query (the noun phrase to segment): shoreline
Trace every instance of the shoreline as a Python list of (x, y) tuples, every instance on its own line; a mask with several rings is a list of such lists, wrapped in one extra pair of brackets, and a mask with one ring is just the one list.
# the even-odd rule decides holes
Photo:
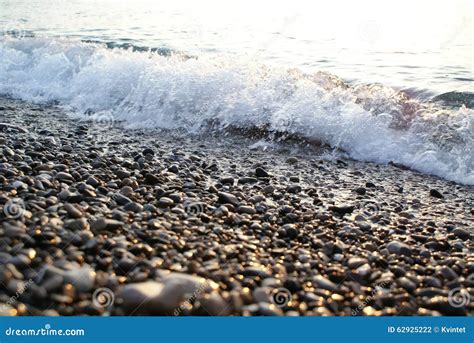
[(69, 118), (60, 109), (0, 98), (0, 139), (2, 143), (0, 170), (1, 237), (0, 306), (2, 313), (21, 315), (415, 315), (474, 315), (472, 300), (458, 307), (453, 301), (455, 294), (474, 299), (473, 282), (472, 237), (474, 188), (394, 166), (345, 160), (327, 161), (305, 149), (282, 144), (263, 151), (251, 138), (191, 136), (162, 131), (125, 131), (107, 122), (84, 122)]

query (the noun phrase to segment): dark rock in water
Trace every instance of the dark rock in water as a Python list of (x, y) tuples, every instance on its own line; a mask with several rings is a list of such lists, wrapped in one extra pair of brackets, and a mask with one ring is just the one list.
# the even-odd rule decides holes
[(219, 192), (218, 197), (219, 195), (219, 202), (224, 204), (228, 203), (233, 205), (236, 206), (239, 204), (237, 197), (232, 194), (223, 192)]
[(474, 93), (468, 92), (461, 92), (454, 91), (450, 92), (444, 93), (433, 98), (433, 101), (437, 102), (441, 102), (448, 106), (458, 107), (464, 105), (468, 108), (474, 108)]
[(260, 167), (256, 168), (256, 169), (255, 173), (257, 177), (268, 177), (270, 176), (268, 172), (264, 169)]
[(442, 199), (443, 198), (445, 197), (439, 192), (439, 191), (435, 189), (431, 189), (430, 191), (430, 195), (434, 197)]

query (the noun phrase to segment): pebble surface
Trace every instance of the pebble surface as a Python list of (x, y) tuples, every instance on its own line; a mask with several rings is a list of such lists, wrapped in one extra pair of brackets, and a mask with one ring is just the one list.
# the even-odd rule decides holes
[[(70, 119), (57, 108), (33, 105), (8, 99), (0, 99), (0, 175), (0, 315), (382, 315), (474, 315), (474, 263), (472, 242), (474, 223), (474, 187), (457, 184), (392, 165), (385, 166), (348, 160), (323, 160), (315, 148), (282, 142), (267, 149), (253, 148), (256, 139), (241, 136), (217, 137), (186, 136), (166, 131), (130, 131), (98, 123)], [(453, 306), (448, 294), (459, 288), (471, 300), (461, 306)], [(94, 300), (94, 291), (108, 289), (113, 300), (102, 307)]]

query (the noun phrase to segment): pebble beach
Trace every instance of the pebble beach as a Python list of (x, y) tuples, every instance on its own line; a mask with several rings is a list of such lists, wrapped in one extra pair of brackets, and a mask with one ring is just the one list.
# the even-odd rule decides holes
[(289, 141), (262, 148), (252, 136), (187, 135), (163, 130), (125, 130), (117, 123), (98, 123), (71, 118), (60, 108), (0, 98), (0, 310), (2, 315), (86, 315), (99, 316), (136, 315), (339, 316), (426, 315), (474, 315), (474, 263), (472, 239), (474, 224), (474, 188), (413, 171), (396, 164), (382, 165), (340, 158), (328, 159)]

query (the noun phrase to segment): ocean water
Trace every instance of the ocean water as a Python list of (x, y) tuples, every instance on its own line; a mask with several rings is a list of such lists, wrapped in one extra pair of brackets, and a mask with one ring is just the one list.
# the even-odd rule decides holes
[(301, 1), (214, 1), (210, 0), (161, 2), (148, 0), (126, 1), (101, 0), (95, 1), (0, 1), (0, 93), (38, 103), (58, 103), (74, 116), (85, 118), (111, 118), (130, 128), (154, 127), (185, 130), (190, 133), (206, 130), (224, 130), (229, 127), (259, 129), (263, 132), (286, 133), (327, 144), (355, 159), (381, 163), (396, 162), (420, 171), (465, 184), (474, 184), (473, 17), (473, 4), (471, 0), (409, 1)]

